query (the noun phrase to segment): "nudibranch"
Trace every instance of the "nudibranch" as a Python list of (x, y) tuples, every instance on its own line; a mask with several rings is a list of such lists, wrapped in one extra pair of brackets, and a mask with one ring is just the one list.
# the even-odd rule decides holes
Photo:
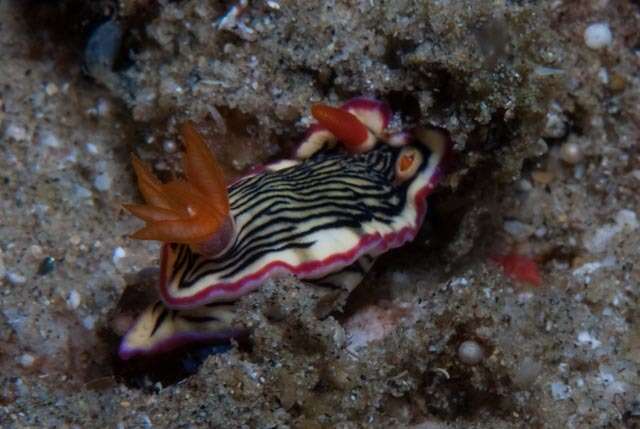
[(311, 108), (315, 120), (292, 158), (264, 166), (226, 186), (220, 169), (203, 139), (189, 123), (182, 130), (185, 147), (184, 178), (162, 183), (135, 157), (133, 163), (140, 190), (147, 204), (124, 206), (132, 213), (146, 222), (145, 227), (133, 234), (133, 238), (163, 241), (158, 289), (160, 300), (144, 310), (122, 340), (118, 354), (123, 359), (170, 350), (186, 343), (228, 338), (241, 334), (242, 328), (234, 325), (234, 301), (255, 290), (269, 278), (287, 273), (318, 285), (351, 291), (363, 278), (377, 256), (414, 238), (422, 224), (426, 211), (426, 197), (434, 188), (442, 172), (443, 159), (448, 148), (448, 137), (442, 130), (428, 129), (394, 132), (387, 131), (392, 113), (385, 103), (372, 99), (355, 98), (338, 107), (318, 104)]

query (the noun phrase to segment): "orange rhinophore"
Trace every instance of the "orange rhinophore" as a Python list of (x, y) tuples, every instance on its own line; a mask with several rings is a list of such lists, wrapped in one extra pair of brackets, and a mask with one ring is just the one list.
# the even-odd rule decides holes
[(187, 123), (181, 128), (186, 150), (184, 161), (185, 180), (178, 179), (165, 183), (159, 181), (135, 155), (132, 160), (139, 188), (147, 204), (127, 204), (123, 207), (146, 222), (146, 226), (132, 234), (132, 238), (197, 245), (208, 242), (229, 219), (229, 201), (222, 171), (202, 137), (195, 129), (191, 123)]
[(351, 149), (357, 149), (371, 139), (370, 133), (366, 126), (354, 115), (342, 109), (336, 108), (322, 104), (314, 104), (311, 109), (313, 117), (323, 126), (336, 136), (338, 140)]

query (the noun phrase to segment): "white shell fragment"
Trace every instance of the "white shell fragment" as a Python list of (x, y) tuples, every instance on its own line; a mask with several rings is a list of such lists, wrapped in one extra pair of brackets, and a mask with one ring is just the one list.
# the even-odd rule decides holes
[(607, 23), (599, 22), (601, 23), (594, 23), (590, 25), (585, 29), (584, 36), (585, 43), (589, 48), (594, 49), (601, 49), (610, 46), (612, 42), (613, 38), (611, 31)]
[(460, 361), (468, 365), (474, 365), (479, 363), (483, 360), (485, 355), (484, 351), (482, 347), (478, 342), (471, 340), (463, 341), (458, 348), (458, 357)]

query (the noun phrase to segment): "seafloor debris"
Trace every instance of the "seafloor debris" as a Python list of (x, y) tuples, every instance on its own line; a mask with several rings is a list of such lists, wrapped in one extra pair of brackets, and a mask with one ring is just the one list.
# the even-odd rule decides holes
[(89, 74), (98, 80), (112, 79), (111, 77), (115, 60), (120, 50), (123, 37), (123, 32), (121, 24), (114, 20), (109, 20), (95, 27), (87, 42), (84, 53), (84, 58), (86, 67)]
[(513, 253), (505, 255), (495, 256), (492, 259), (504, 270), (505, 274), (516, 281), (529, 284), (533, 286), (538, 286), (541, 284), (542, 280), (537, 263), (530, 257)]
[[(245, 22), (245, 17), (243, 16), (249, 5), (249, 0), (239, 0), (235, 2), (218, 22), (217, 25), (218, 30), (223, 30), (232, 32), (241, 38), (247, 41), (255, 41), (257, 37), (256, 31)], [(278, 1), (269, 0), (264, 2), (270, 8), (276, 10), (280, 9), (280, 5)]]

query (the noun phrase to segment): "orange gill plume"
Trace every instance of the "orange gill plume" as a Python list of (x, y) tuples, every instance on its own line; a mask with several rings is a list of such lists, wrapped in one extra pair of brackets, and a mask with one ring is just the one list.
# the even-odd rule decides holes
[(203, 139), (191, 123), (187, 122), (181, 129), (186, 151), (183, 162), (184, 166), (185, 180), (175, 179), (167, 183), (160, 182), (144, 164), (135, 155), (132, 160), (139, 188), (147, 204), (127, 204), (123, 207), (146, 222), (145, 226), (130, 236), (136, 239), (188, 244), (197, 252), (213, 255), (221, 253), (229, 245), (234, 235), (234, 224), (230, 215), (228, 195), (222, 171)]
[(369, 143), (374, 139), (371, 133), (368, 129), (356, 116), (345, 110), (322, 104), (314, 104), (311, 109), (313, 117), (324, 127), (330, 131), (341, 142), (350, 150), (357, 151), (368, 149)]

